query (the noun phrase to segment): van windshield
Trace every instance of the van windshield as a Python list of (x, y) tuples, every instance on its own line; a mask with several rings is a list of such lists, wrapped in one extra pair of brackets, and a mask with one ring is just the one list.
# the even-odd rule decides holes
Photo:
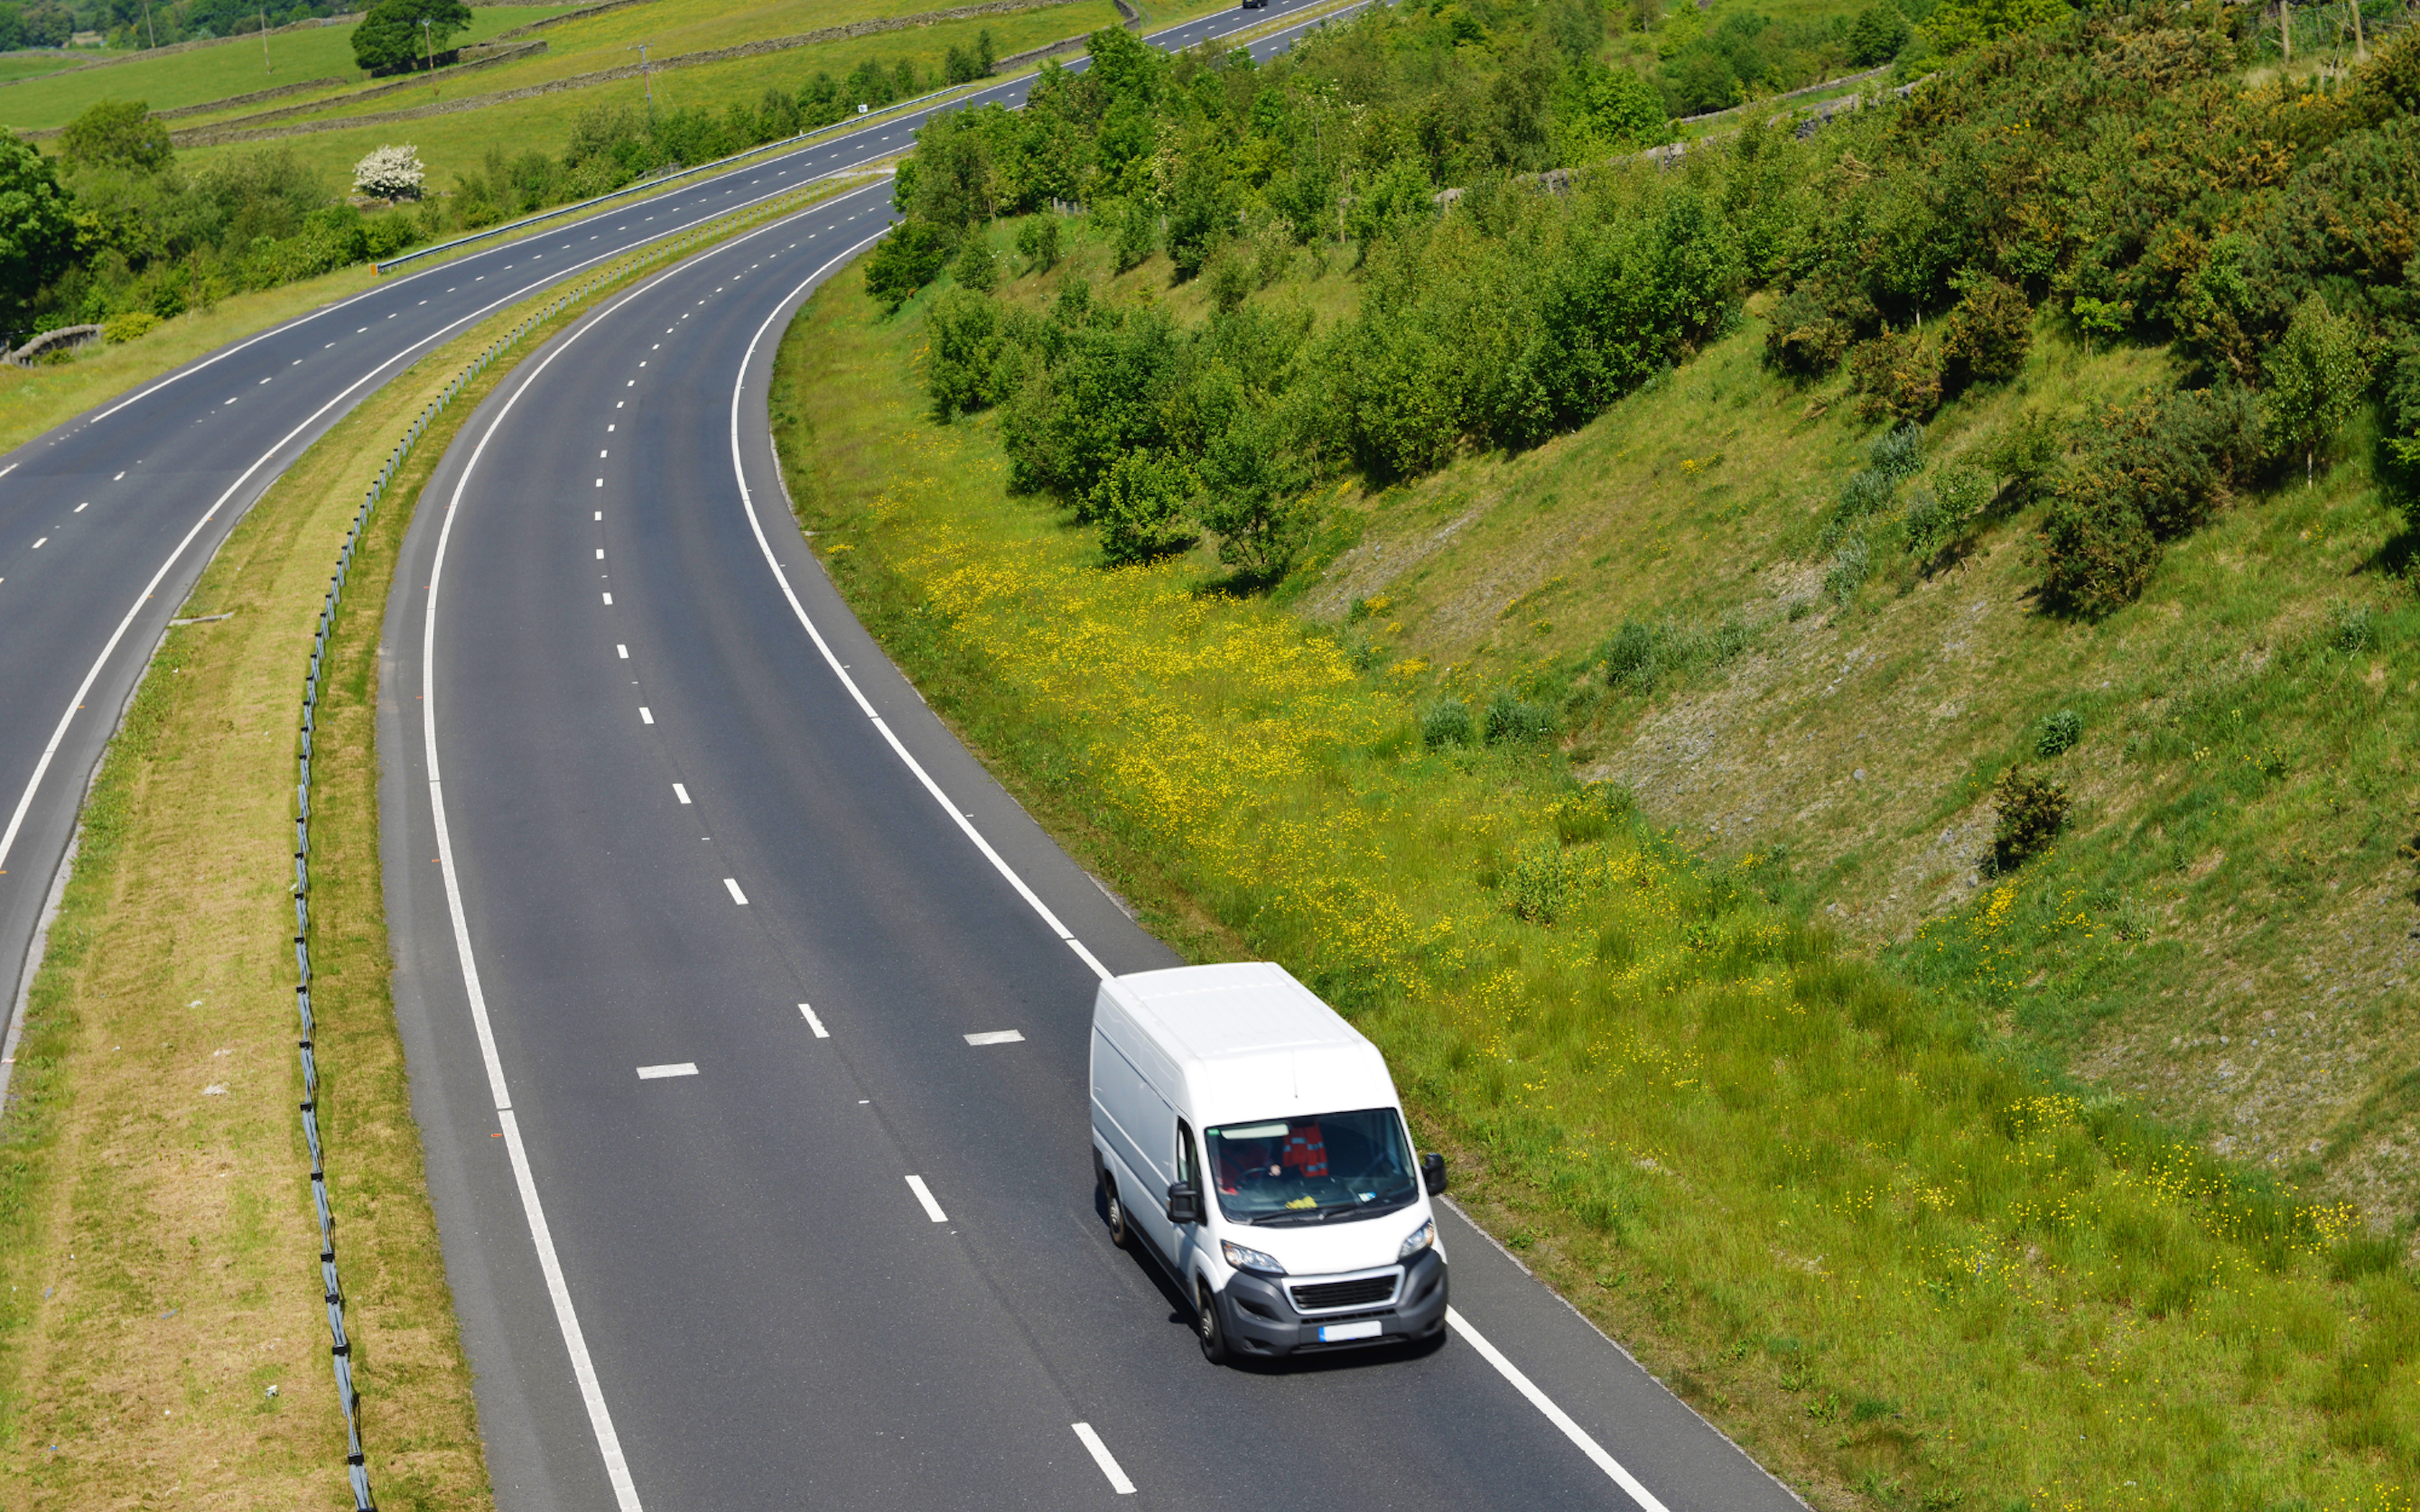
[(1390, 1107), (1211, 1128), (1205, 1131), (1208, 1164), (1221, 1211), (1230, 1221), (1270, 1226), (1345, 1221), (1398, 1209), (1415, 1200), (1418, 1185), (1400, 1116)]

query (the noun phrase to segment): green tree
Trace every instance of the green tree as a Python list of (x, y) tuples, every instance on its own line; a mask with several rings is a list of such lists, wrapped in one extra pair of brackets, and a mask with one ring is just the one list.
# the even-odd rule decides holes
[(2267, 379), (2267, 410), (2278, 451), (2288, 455), (2298, 451), (2304, 456), (2307, 487), (2314, 474), (2316, 454), (2355, 415), (2367, 387), (2371, 363), (2365, 335), (2353, 318), (2335, 314), (2316, 290), (2298, 306), (2281, 341), (2263, 363)]
[(940, 232), (926, 223), (912, 219), (900, 224), (866, 258), (866, 285), (869, 294), (884, 304), (886, 311), (895, 313), (915, 292), (937, 277), (948, 260), (948, 243)]
[(1848, 40), (1850, 62), (1862, 69), (1890, 62), (1899, 55), (1909, 39), (1911, 28), (1904, 15), (1888, 0), (1879, 0), (1860, 13), (1850, 26)]
[(997, 399), (999, 369), (1002, 346), (1000, 304), (982, 294), (965, 289), (952, 289), (935, 300), (926, 327), (930, 342), (926, 371), (927, 388), (937, 418), (945, 424), (959, 414), (980, 409)]
[(0, 302), (10, 316), (21, 315), (39, 289), (70, 268), (74, 253), (75, 228), (70, 201), (56, 181), (52, 164), (42, 160), (34, 147), (10, 134), (0, 132)]
[(1198, 274), (1218, 244), (1233, 228), (1234, 213), (1224, 165), (1218, 153), (1205, 145), (1185, 155), (1185, 163), (1169, 201), (1168, 249), (1180, 279), (1189, 279)]
[(1306, 492), (1311, 481), (1311, 471), (1288, 445), (1281, 424), (1267, 411), (1246, 411), (1209, 443), (1198, 468), (1202, 492), (1198, 513), (1202, 523), (1218, 535), (1220, 561), (1264, 583), (1282, 576), (1307, 541), (1314, 517)]
[(1096, 523), (1105, 563), (1115, 565), (1146, 562), (1186, 548), (1194, 538), (1186, 517), (1196, 486), (1191, 472), (1173, 457), (1137, 448), (1119, 456), (1092, 493), (1089, 514)]
[(91, 105), (69, 122), (60, 135), (61, 159), (70, 167), (105, 166), (153, 174), (170, 165), (174, 157), (168, 127), (149, 115), (147, 101), (105, 99)]
[(473, 25), (473, 14), (463, 0), (378, 0), (352, 32), (351, 43), (358, 67), (372, 71), (408, 68), (429, 53), (445, 51), (452, 37)]

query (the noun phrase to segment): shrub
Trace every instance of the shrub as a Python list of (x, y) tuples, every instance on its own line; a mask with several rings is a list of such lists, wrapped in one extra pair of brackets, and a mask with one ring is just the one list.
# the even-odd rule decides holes
[(1860, 345), (1851, 353), (1850, 361), (1861, 415), (1869, 420), (1888, 418), (1919, 421), (1931, 415), (1941, 402), (1941, 371), (1939, 356), (1920, 332), (1892, 332), (1887, 330)]
[(1853, 534), (1841, 544), (1836, 552), (1824, 581), (1824, 591), (1838, 606), (1847, 607), (1870, 575), (1871, 562), (1870, 548), (1863, 534)]
[(1949, 316), (1942, 346), (1942, 363), (1946, 377), (1956, 389), (1977, 382), (2004, 382), (2021, 374), (2029, 349), (2033, 325), (2033, 310), (2022, 292), (1998, 279), (1989, 279), (1971, 288)]
[(1978, 465), (1992, 477), (2026, 497), (2058, 471), (2064, 458), (2064, 444), (2057, 422), (2049, 414), (2030, 409), (2011, 422), (1996, 430), (1973, 453)]
[(1895, 483), (1916, 474), (1922, 468), (1922, 447), (1924, 430), (1921, 424), (1907, 423), (1893, 428), (1869, 444), (1868, 455), (1872, 467)]
[(106, 340), (113, 343), (130, 342), (138, 338), (161, 323), (159, 316), (147, 311), (133, 311), (114, 316), (103, 323), (103, 334)]
[(2081, 737), (2082, 724), (2080, 717), (2071, 710), (2062, 710), (2044, 717), (2038, 730), (2035, 744), (2036, 756), (2044, 759), (2053, 759), (2071, 749)]
[(2046, 850), (2066, 821), (2071, 802), (2062, 784), (2013, 768), (2002, 776), (1994, 790), (1996, 815), (1990, 864), (1993, 872), (2006, 872)]
[(1062, 255), (1061, 230), (1056, 214), (1046, 213), (1028, 220), (1017, 231), (1016, 242), (1018, 253), (1027, 260), (1029, 271), (1047, 271), (1056, 266)]
[(1310, 468), (1287, 445), (1283, 428), (1276, 418), (1264, 411), (1242, 414), (1205, 447), (1199, 465), (1202, 492), (1199, 512), (1202, 525), (1218, 534), (1219, 560), (1248, 576), (1264, 582), (1282, 577), (1307, 542), (1317, 521), (1314, 500), (1306, 495), (1311, 480)]
[(1156, 218), (1148, 205), (1134, 199), (1109, 206), (1105, 215), (1113, 231), (1116, 270), (1123, 273), (1145, 262), (1157, 248), (1157, 230)]
[(1539, 743), (1552, 737), (1558, 725), (1554, 712), (1545, 705), (1522, 700), (1510, 688), (1498, 690), (1484, 711), (1483, 733), (1487, 745)]
[(1620, 823), (1635, 812), (1636, 799), (1630, 789), (1621, 783), (1601, 779), (1580, 785), (1552, 805), (1550, 811), (1559, 841), (1568, 846), (1602, 841)]
[(2235, 481), (2251, 473), (2263, 451), (2259, 404), (2246, 390), (2231, 385), (2220, 388), (2175, 392), (2144, 400), (2106, 418), (2072, 485), (2072, 491), (2099, 493), (2137, 512), (2152, 533), (2162, 540), (2176, 539), (2197, 528), (2222, 502)]
[(2161, 555), (2160, 544), (2139, 512), (2129, 502), (2078, 485), (2090, 480), (2070, 480), (2054, 499), (2035, 545), (2035, 560), (2040, 570), (2043, 597), (2055, 608), (2092, 619), (2106, 615), (2137, 598)]
[(987, 293), (996, 286), (999, 274), (998, 260), (987, 240), (979, 235), (969, 238), (954, 265), (954, 272), (956, 280), (964, 288)]
[(1990, 503), (1993, 491), (1990, 478), (1978, 469), (1962, 464), (1948, 464), (1935, 470), (1929, 488), (1919, 491), (1906, 517), (1909, 550), (1921, 559), (1928, 559), (1960, 537)]
[(1194, 491), (1194, 480), (1187, 470), (1175, 460), (1137, 448), (1119, 456), (1092, 493), (1090, 514), (1096, 525), (1105, 563), (1114, 565), (1150, 561), (1185, 548), (1195, 538), (1185, 518)]
[(1854, 333), (1849, 322), (1838, 318), (1814, 288), (1803, 286), (1792, 290), (1777, 303), (1765, 345), (1765, 361), (1779, 371), (1802, 378), (1821, 376), (1838, 365)]
[(2369, 604), (2351, 604), (2338, 601), (2329, 605), (2333, 625), (2331, 640), (2335, 649), (2348, 656), (2357, 656), (2366, 652), (2376, 643), (2376, 630), (2374, 613)]
[(912, 219), (903, 222), (873, 250), (866, 260), (866, 286), (869, 294), (883, 305), (887, 313), (895, 313), (910, 297), (939, 275), (946, 262), (949, 250), (940, 229), (924, 222)]
[(1572, 887), (1572, 863), (1558, 841), (1540, 840), (1524, 846), (1515, 857), (1504, 879), (1508, 906), (1516, 917), (1530, 922), (1551, 926), (1569, 903)]
[(1459, 700), (1448, 698), (1432, 706), (1422, 714), (1419, 722), (1420, 735), (1424, 748), (1435, 750), (1449, 747), (1466, 748), (1476, 744), (1475, 725), (1467, 705)]
[(1001, 308), (990, 298), (970, 290), (953, 289), (935, 301), (926, 328), (930, 341), (925, 380), (937, 418), (946, 423), (961, 413), (981, 409), (998, 400), (1001, 348)]
[(1253, 274), (1251, 265), (1241, 251), (1230, 246), (1214, 256), (1208, 267), (1205, 282), (1214, 307), (1222, 312), (1232, 312), (1240, 307), (1253, 288)]
[(356, 163), (353, 179), (355, 193), (389, 201), (420, 200), (424, 192), (425, 169), (414, 145), (380, 146)]

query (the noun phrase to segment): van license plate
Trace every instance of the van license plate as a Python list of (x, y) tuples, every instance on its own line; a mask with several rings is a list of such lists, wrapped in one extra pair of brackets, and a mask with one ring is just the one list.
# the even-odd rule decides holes
[(1322, 1343), (1335, 1343), (1379, 1336), (1382, 1332), (1382, 1322), (1376, 1319), (1322, 1326), (1317, 1333)]

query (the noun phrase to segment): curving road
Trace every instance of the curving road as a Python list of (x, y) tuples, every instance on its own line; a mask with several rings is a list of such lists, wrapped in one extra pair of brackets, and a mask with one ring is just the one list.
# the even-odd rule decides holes
[(1199, 1358), (1183, 1300), (1148, 1263), (1111, 1246), (1094, 1199), (1086, 1134), (1086, 1044), (1095, 976), (1175, 964), (981, 771), (845, 611), (789, 517), (771, 456), (765, 394), (775, 345), (792, 311), (889, 218), (879, 187), (800, 213), (672, 269), (555, 337), (472, 416), (441, 467), (407, 539), (385, 631), (386, 895), (397, 954), (397, 1001), (454, 1295), (475, 1371), (489, 1462), (504, 1508), (1111, 1506), (1325, 1508), (1562, 1506), (1749, 1512), (1800, 1504), (1464, 1221), (1444, 1213), (1457, 1314), (1446, 1341), (1422, 1352), (1332, 1356), (1294, 1369), (1215, 1369)]
[[(608, 259), (815, 178), (899, 154), (926, 116), (918, 112), (769, 157), (620, 208), (611, 208), (405, 276), (226, 347), (0, 455), (0, 1006), (21, 1010), (41, 913), (58, 877), (87, 780), (152, 651), (212, 551), (281, 471), (363, 398), (426, 352), (490, 313)], [(1247, 22), (1226, 11), (1153, 36), (1156, 43), (1179, 48), (1316, 2), (1276, 0)], [(949, 103), (1022, 102), (1031, 75)], [(1253, 44), (1263, 56), (1290, 45), (1291, 30)], [(3, 1057), (13, 1057), (17, 1020), (12, 1011)]]

